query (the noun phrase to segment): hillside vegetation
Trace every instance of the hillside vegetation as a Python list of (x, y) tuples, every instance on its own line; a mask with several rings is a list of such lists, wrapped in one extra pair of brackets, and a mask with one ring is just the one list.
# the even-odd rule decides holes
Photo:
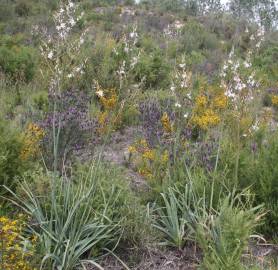
[(224, 6), (218, 0), (143, 0), (136, 4), (133, 0), (1, 0), (0, 5), (0, 245), (0, 269), (11, 270), (143, 269), (147, 270), (188, 269), (221, 270), (260, 269), (273, 270), (278, 268), (278, 34), (277, 2), (270, 0), (231, 0)]

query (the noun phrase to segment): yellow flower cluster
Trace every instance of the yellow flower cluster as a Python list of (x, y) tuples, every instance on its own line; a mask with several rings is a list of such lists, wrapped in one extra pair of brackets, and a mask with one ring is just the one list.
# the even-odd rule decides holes
[[(0, 267), (1, 269), (10, 270), (34, 270), (28, 261), (33, 254), (33, 250), (27, 250), (23, 247), (21, 235), (24, 225), (22, 221), (18, 219), (19, 220), (12, 220), (6, 217), (2, 216), (0, 218), (0, 256), (1, 254)], [(35, 237), (29, 242), (31, 243), (35, 241)]]
[(37, 125), (33, 123), (30, 123), (25, 131), (23, 141), (24, 145), (20, 156), (22, 160), (26, 160), (27, 159), (35, 156), (39, 151), (39, 146), (40, 142), (43, 138), (45, 135), (45, 134), (44, 130)]
[(205, 109), (201, 115), (196, 115), (191, 118), (192, 123), (205, 130), (212, 126), (216, 126), (220, 121), (220, 117), (211, 109)]
[(121, 122), (121, 115), (120, 113), (116, 113), (115, 110), (118, 104), (118, 97), (115, 89), (111, 89), (107, 91), (102, 90), (98, 84), (97, 83), (97, 88), (96, 95), (97, 95), (102, 106), (102, 111), (99, 113), (98, 118), (98, 122), (100, 126), (101, 127), (97, 130), (100, 134), (104, 134), (108, 131), (110, 126), (114, 127), (118, 126)]
[(165, 150), (161, 155), (158, 150), (154, 149), (151, 149), (146, 140), (142, 139), (143, 140), (139, 140), (132, 145), (128, 147), (128, 149), (129, 153), (137, 158), (136, 162), (135, 162), (138, 166), (138, 173), (147, 178), (153, 178), (156, 173), (157, 175), (157, 168), (161, 168), (165, 169), (165, 166), (169, 159), (169, 154), (167, 150)]
[(197, 95), (195, 102), (197, 107), (200, 108), (205, 107), (207, 105), (208, 101), (207, 97), (204, 95), (199, 95), (198, 97)]
[(109, 111), (113, 110), (116, 106), (118, 99), (117, 95), (116, 94), (115, 89), (113, 89), (109, 91), (109, 95), (108, 97), (102, 96), (99, 97), (101, 103), (105, 110)]
[(102, 106), (103, 106), (104, 110), (109, 111), (113, 110), (116, 106), (118, 101), (118, 97), (114, 88), (113, 89), (103, 90), (100, 85), (96, 82), (96, 94), (98, 97)]
[(225, 93), (222, 93), (220, 94), (214, 98), (212, 102), (213, 102), (213, 104), (214, 108), (219, 109), (225, 109), (227, 107), (228, 103), (228, 99), (226, 95), (223, 94)]
[(278, 106), (278, 95), (274, 95), (271, 97), (271, 101), (274, 106)]
[(211, 127), (215, 126), (219, 124), (221, 120), (219, 112), (227, 107), (228, 103), (228, 100), (226, 96), (222, 92), (219, 94), (215, 95), (210, 98), (203, 94), (198, 95), (195, 100), (195, 105), (193, 109), (193, 113), (190, 122), (201, 129), (206, 130), (210, 127)]
[(165, 112), (164, 111), (162, 118), (161, 117), (161, 121), (163, 128), (163, 130), (167, 133), (171, 133), (173, 130), (173, 128), (169, 117), (167, 113)]
[(144, 160), (149, 160), (151, 161), (155, 159), (155, 151), (149, 147), (148, 142), (144, 139), (140, 139), (142, 140), (139, 140), (132, 145), (128, 147), (128, 149), (129, 153), (133, 154), (137, 153), (141, 153), (140, 154)]

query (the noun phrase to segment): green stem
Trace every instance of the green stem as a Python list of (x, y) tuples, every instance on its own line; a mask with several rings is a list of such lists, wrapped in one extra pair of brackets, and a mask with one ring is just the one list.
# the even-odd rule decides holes
[(238, 182), (238, 172), (239, 166), (240, 150), (240, 121), (238, 121), (236, 138), (236, 152), (235, 169), (235, 186), (237, 186)]

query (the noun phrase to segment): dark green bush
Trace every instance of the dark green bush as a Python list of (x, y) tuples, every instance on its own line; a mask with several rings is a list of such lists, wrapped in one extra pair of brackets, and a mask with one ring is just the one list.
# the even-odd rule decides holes
[(158, 49), (157, 51), (150, 55), (143, 54), (135, 68), (135, 77), (136, 81), (141, 82), (139, 81), (144, 81), (146, 87), (149, 88), (158, 88), (167, 87), (169, 83), (170, 73), (170, 67), (166, 61), (162, 54)]
[(181, 51), (186, 51), (187, 53), (191, 53), (192, 51), (205, 50), (212, 50), (218, 48), (218, 44), (217, 37), (216, 35), (207, 31), (202, 24), (201, 24), (197, 22), (193, 21), (186, 24), (183, 30), (182, 40), (181, 45)]
[[(14, 130), (4, 121), (0, 120), (0, 186), (5, 185), (10, 188), (15, 188), (15, 178), (23, 173), (26, 168), (26, 164), (20, 157), (21, 151), (23, 148), (23, 144), (20, 138), (19, 133)], [(1, 187), (1, 193), (3, 192), (3, 188)]]
[(277, 44), (273, 43), (275, 44), (270, 44), (265, 48), (258, 54), (257, 53), (254, 59), (254, 66), (256, 67), (262, 72), (268, 76), (268, 78), (272, 80), (278, 77), (278, 48)]
[(278, 235), (278, 205), (277, 201), (278, 195), (278, 147), (277, 134), (268, 141), (266, 145), (263, 145), (256, 150), (255, 154), (248, 154), (242, 156), (241, 163), (241, 167), (239, 173), (240, 177), (240, 181), (245, 185), (250, 185), (256, 197), (256, 204), (264, 203), (266, 208), (268, 212), (266, 216), (266, 220), (265, 224), (262, 229), (265, 234), (275, 236), (277, 239)]
[(5, 1), (1, 1), (0, 6), (0, 22), (5, 22), (11, 19), (12, 19), (14, 13), (14, 9), (12, 5), (7, 3), (7, 0), (5, 4)]
[(268, 212), (265, 218), (265, 222), (263, 226), (261, 226), (261, 231), (266, 237), (271, 235), (277, 238), (278, 226), (278, 209), (277, 205), (278, 189), (278, 166), (277, 168), (278, 160), (278, 147), (277, 134), (271, 138), (264, 141), (259, 135), (255, 142), (251, 144), (249, 143), (243, 146), (240, 153), (238, 175), (238, 183), (235, 182), (235, 175), (234, 175), (236, 155), (236, 148), (231, 144), (227, 144), (223, 145), (219, 169), (227, 170), (227, 174), (224, 180), (224, 184), (229, 188), (237, 185), (241, 189), (249, 187), (255, 196), (254, 202), (256, 205), (260, 204), (264, 204), (265, 208)]
[(22, 0), (18, 2), (15, 7), (15, 11), (18, 16), (22, 17), (26, 17), (30, 15), (31, 11), (31, 7), (30, 2), (29, 2), (25, 0)]
[(24, 46), (15, 46), (9, 47), (4, 45), (0, 47), (0, 67), (3, 72), (14, 80), (21, 80), (27, 82), (31, 81), (34, 77), (36, 64), (35, 63), (35, 54), (34, 49), (29, 48)]

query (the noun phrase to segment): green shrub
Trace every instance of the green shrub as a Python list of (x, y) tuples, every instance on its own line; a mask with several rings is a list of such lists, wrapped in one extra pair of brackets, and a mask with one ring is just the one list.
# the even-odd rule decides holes
[(247, 248), (250, 235), (254, 232), (255, 227), (257, 226), (260, 215), (259, 211), (260, 207), (252, 208), (249, 196), (250, 195), (242, 193), (238, 195), (231, 194), (219, 202), (219, 206), (217, 211), (210, 211), (205, 218), (198, 221), (197, 225), (196, 236), (197, 242), (200, 246), (204, 254), (203, 263), (202, 261), (201, 269), (212, 270), (217, 270), (228, 269), (230, 270), (245, 269), (241, 261), (241, 258), (245, 249)]
[(26, 17), (30, 15), (31, 11), (31, 6), (29, 2), (25, 0), (20, 0), (15, 6), (15, 10), (16, 14), (20, 16), (21, 17)]
[(39, 91), (41, 92), (37, 92), (33, 95), (32, 96), (33, 105), (35, 109), (42, 111), (47, 111), (48, 107), (48, 97), (47, 92)]
[(272, 80), (278, 77), (278, 63), (277, 65), (278, 59), (278, 47), (275, 43), (271, 44), (272, 43), (265, 45), (265, 46), (254, 58), (254, 66), (259, 69), (260, 72), (262, 72), (267, 75), (270, 80)]
[(217, 40), (217, 36), (214, 34), (207, 31), (206, 30), (203, 25), (194, 21), (191, 22), (186, 24), (184, 28), (183, 29), (182, 38), (181, 45), (182, 43), (181, 51), (186, 51), (186, 53), (190, 53), (193, 51), (204, 50), (212, 50), (218, 48), (219, 45)]
[(6, 1), (1, 1), (0, 6), (0, 22), (4, 22), (8, 21), (12, 19), (14, 14), (14, 9), (13, 5), (12, 5)]
[(273, 237), (278, 237), (278, 218), (278, 206), (277, 202), (278, 194), (278, 170), (277, 166), (278, 160), (278, 149), (277, 132), (272, 137), (268, 139), (266, 143), (260, 146), (258, 145), (255, 153), (250, 153), (250, 150), (241, 156), (241, 164), (240, 168), (239, 175), (242, 186), (246, 186), (250, 185), (256, 197), (256, 204), (264, 203), (267, 210), (269, 211), (266, 216), (266, 220), (264, 225), (262, 228), (264, 233)]
[(27, 82), (33, 79), (35, 72), (35, 54), (33, 49), (23, 46), (15, 46), (9, 47), (4, 45), (0, 47), (0, 67), (4, 72), (6, 74), (15, 80), (21, 80)]
[(10, 127), (8, 123), (0, 119), (0, 179), (1, 193), (4, 192), (2, 185), (5, 185), (12, 189), (15, 189), (16, 183), (15, 178), (21, 175), (27, 169), (26, 164), (20, 157), (21, 152), (23, 148), (23, 144), (20, 138), (20, 134), (16, 131)]
[(160, 88), (167, 87), (169, 84), (170, 67), (167, 63), (162, 54), (159, 50), (156, 50), (155, 52), (149, 55), (143, 54), (140, 58), (138, 63), (136, 66), (134, 71), (135, 75), (135, 80), (138, 82), (144, 81), (146, 87), (149, 88)]

